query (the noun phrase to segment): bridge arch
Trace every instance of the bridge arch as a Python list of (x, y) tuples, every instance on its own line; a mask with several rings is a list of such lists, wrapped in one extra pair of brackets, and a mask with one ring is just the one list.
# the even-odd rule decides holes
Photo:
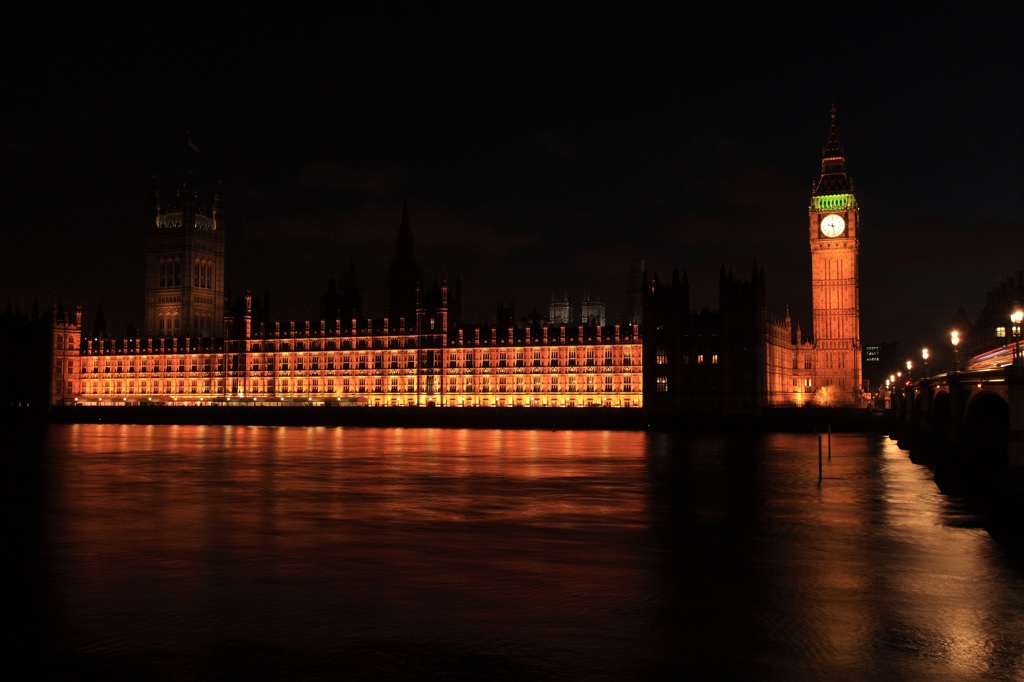
[(949, 434), (951, 419), (951, 397), (947, 391), (938, 391), (934, 394), (927, 417), (928, 421), (928, 433), (933, 447), (943, 451), (949, 450), (950, 441)]
[(1007, 463), (1007, 446), (1010, 424), (1009, 404), (1003, 396), (995, 392), (986, 390), (975, 393), (966, 407), (964, 418), (964, 442), (970, 463), (981, 466), (983, 471), (993, 473), (1003, 470)]

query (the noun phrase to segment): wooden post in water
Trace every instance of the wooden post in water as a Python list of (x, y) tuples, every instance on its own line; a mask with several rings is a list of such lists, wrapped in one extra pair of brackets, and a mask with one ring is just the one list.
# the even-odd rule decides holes
[(831, 429), (830, 424), (827, 426), (828, 430), (828, 446), (827, 451), (828, 455), (828, 461), (831, 461)]
[(822, 480), (822, 438), (821, 434), (818, 434), (818, 448), (819, 482)]

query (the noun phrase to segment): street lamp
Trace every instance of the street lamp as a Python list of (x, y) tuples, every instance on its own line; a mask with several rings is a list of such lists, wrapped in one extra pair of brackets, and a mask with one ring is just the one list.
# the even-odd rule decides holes
[(959, 333), (956, 329), (951, 332), (951, 343), (953, 347), (953, 372), (958, 372), (958, 345), (960, 340)]
[(1010, 316), (1011, 322), (1011, 335), (1014, 344), (1013, 353), (1013, 365), (1015, 366), (1024, 364), (1024, 357), (1022, 357), (1021, 340), (1022, 333), (1021, 325), (1024, 318), (1024, 311), (1022, 311), (1020, 303), (1015, 301), (1014, 304), (1014, 309)]
[(912, 361), (908, 359), (906, 362), (907, 373), (908, 381), (910, 381), (911, 377)]
[(928, 375), (928, 364), (929, 352), (927, 348), (923, 348), (921, 352), (924, 364), (924, 373), (926, 379)]

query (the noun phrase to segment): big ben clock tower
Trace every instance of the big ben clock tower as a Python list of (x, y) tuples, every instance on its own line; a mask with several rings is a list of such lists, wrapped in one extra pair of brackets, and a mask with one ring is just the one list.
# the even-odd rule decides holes
[(844, 153), (836, 132), (835, 109), (833, 104), (829, 137), (823, 151), (821, 177), (813, 187), (809, 212), (809, 237), (811, 256), (814, 354), (813, 367), (815, 389), (827, 403), (840, 405), (856, 404), (860, 398), (862, 377), (859, 301), (859, 209), (854, 195), (853, 184), (846, 175)]

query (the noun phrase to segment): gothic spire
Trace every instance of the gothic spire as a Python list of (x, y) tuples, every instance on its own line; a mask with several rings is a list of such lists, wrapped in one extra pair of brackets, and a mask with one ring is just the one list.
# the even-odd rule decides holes
[(830, 114), (831, 119), (829, 136), (822, 153), (822, 166), (821, 177), (812, 190), (812, 196), (835, 194), (847, 194), (853, 192), (853, 186), (846, 173), (843, 147), (838, 138), (836, 123), (836, 108), (833, 102)]
[(415, 245), (409, 221), (407, 200), (403, 204), (402, 220), (395, 243), (395, 252), (388, 269), (385, 290), (387, 316), (393, 319), (404, 317), (409, 324), (415, 319), (417, 290), (422, 285), (422, 276), (415, 252)]

